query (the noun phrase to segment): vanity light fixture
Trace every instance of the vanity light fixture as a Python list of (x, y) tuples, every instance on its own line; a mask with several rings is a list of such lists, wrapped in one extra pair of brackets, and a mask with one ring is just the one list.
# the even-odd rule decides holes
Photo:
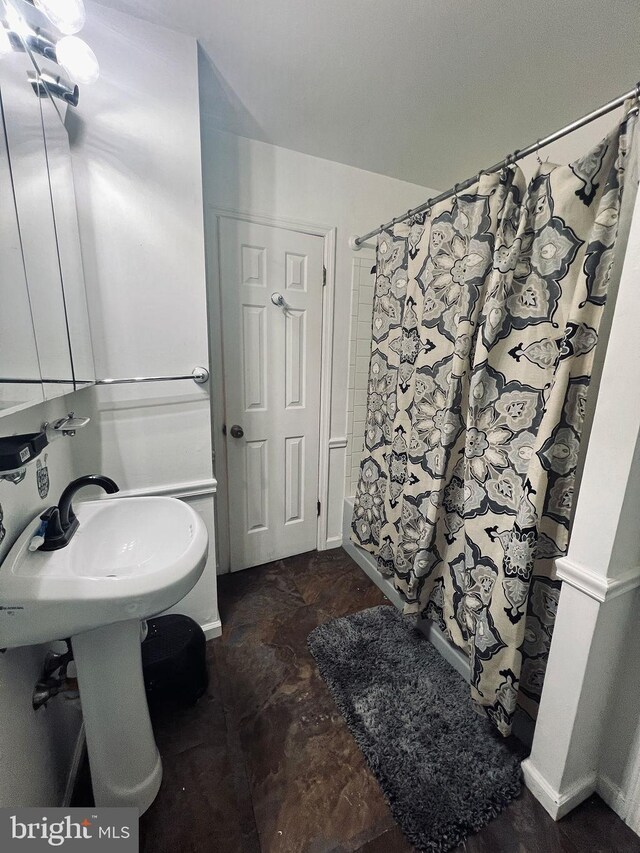
[(63, 100), (72, 106), (77, 106), (79, 101), (79, 87), (75, 84), (69, 82), (61, 76), (51, 74), (47, 72), (40, 72), (40, 75), (33, 72), (28, 72), (28, 78), (35, 93), (42, 97), (49, 95)]
[(65, 35), (72, 35), (78, 32), (83, 28), (86, 18), (86, 14), (83, 0), (32, 0), (34, 6), (45, 15), (58, 30)]
[[(62, 67), (73, 81), (83, 84), (95, 83), (99, 76), (99, 64), (94, 52), (85, 41), (74, 35), (84, 26), (86, 14), (83, 0), (29, 0), (27, 1), (46, 17), (62, 35), (58, 41), (49, 33), (38, 27), (31, 27), (11, 0), (0, 0), (0, 6), (4, 11), (4, 22), (0, 21), (0, 54), (15, 50), (26, 50), (32, 54), (37, 54)], [(70, 105), (78, 106), (79, 92), (77, 85), (49, 71), (41, 70), (39, 74), (28, 74), (33, 90), (40, 96), (47, 94), (63, 99)]]
[[(27, 40), (31, 40), (29, 46), (32, 50), (39, 52), (37, 42), (37, 35), (10, 0), (0, 0), (0, 13), (3, 17), (0, 21), (0, 40), (2, 44), (0, 53), (8, 53), (12, 51), (25, 51)], [(54, 48), (53, 43), (48, 39), (49, 45)]]
[(37, 53), (45, 58), (55, 62), (57, 61), (56, 50), (56, 44), (51, 35), (38, 28), (23, 35), (23, 39), (27, 46), (32, 52)]
[(64, 36), (55, 46), (57, 61), (75, 81), (81, 84), (91, 84), (99, 78), (99, 66), (98, 61), (94, 53), (87, 43), (77, 36)]
[(33, 31), (24, 18), (12, 4), (7, 0), (4, 4), (5, 16), (7, 27), (11, 34), (15, 34), (19, 38), (24, 39), (28, 36), (33, 34)]

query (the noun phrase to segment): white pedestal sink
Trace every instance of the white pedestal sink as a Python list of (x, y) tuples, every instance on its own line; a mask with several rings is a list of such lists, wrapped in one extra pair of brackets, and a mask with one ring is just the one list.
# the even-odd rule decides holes
[(39, 524), (38, 517), (27, 527), (0, 567), (0, 647), (30, 645), (71, 637), (83, 711), (94, 795), (97, 806), (136, 806), (143, 812), (152, 803), (160, 786), (162, 769), (150, 722), (143, 681), (141, 658), (141, 621), (170, 608), (189, 592), (204, 570), (209, 538), (202, 518), (184, 502), (168, 497), (140, 497), (83, 502), (75, 508), (80, 527), (66, 547), (52, 552), (30, 552), (27, 547)]

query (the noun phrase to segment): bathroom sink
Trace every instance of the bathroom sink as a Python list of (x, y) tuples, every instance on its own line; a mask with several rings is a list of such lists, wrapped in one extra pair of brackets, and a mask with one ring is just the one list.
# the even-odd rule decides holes
[(134, 497), (83, 502), (75, 508), (80, 527), (67, 546), (55, 551), (29, 551), (28, 546), (39, 525), (39, 517), (30, 524), (17, 541), (0, 568), (0, 647), (29, 645), (67, 637), (101, 626), (131, 619), (145, 619), (171, 607), (188, 593), (202, 573), (207, 553), (207, 532), (201, 517), (184, 502), (168, 497)]
[(29, 552), (28, 546), (41, 521), (37, 517), (25, 530), (0, 566), (0, 647), (24, 646), (70, 637), (82, 705), (95, 805), (111, 807), (132, 806), (144, 812), (156, 797), (162, 778), (162, 766), (151, 726), (142, 673), (141, 640), (144, 633), (144, 620), (173, 606), (190, 591), (202, 573), (207, 558), (208, 536), (203, 520), (190, 506), (176, 499), (165, 497), (135, 497), (84, 502), (74, 508), (79, 524), (68, 544), (58, 550)]

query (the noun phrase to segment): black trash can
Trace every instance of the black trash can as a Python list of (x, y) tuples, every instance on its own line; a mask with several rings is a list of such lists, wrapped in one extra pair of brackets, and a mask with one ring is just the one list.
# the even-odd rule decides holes
[(148, 620), (148, 633), (142, 644), (142, 656), (144, 683), (149, 703), (154, 704), (159, 701), (166, 700), (188, 705), (195, 703), (205, 692), (208, 686), (208, 676), (206, 664), (206, 638), (200, 626), (192, 619), (183, 615), (171, 614)]

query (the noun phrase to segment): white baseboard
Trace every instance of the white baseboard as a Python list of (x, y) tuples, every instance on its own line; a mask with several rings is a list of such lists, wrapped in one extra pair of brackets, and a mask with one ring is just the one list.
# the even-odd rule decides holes
[(84, 752), (85, 743), (86, 742), (84, 721), (80, 727), (75, 745), (71, 763), (68, 774), (61, 808), (67, 808), (70, 806), (77, 778), (80, 768)]
[(403, 603), (399, 593), (393, 586), (393, 584), (378, 571), (374, 557), (353, 543), (350, 538), (346, 537), (343, 541), (342, 546), (347, 553), (369, 578), (386, 596), (394, 605), (399, 610), (403, 610)]
[(335, 536), (331, 537), (327, 537), (325, 541), (325, 547), (321, 550), (327, 550), (341, 547), (343, 543), (343, 539), (342, 536)]
[(597, 790), (597, 774), (594, 773), (580, 780), (561, 792), (554, 789), (531, 762), (531, 759), (525, 759), (522, 763), (522, 770), (526, 786), (555, 821), (559, 820)]
[(418, 627), (440, 654), (469, 684), (471, 680), (471, 669), (469, 660), (465, 653), (450, 643), (439, 627), (435, 623), (428, 619), (421, 619), (418, 624)]
[(201, 625), (201, 627), (205, 635), (207, 641), (218, 637), (222, 635), (222, 624), (219, 618), (215, 620)]

